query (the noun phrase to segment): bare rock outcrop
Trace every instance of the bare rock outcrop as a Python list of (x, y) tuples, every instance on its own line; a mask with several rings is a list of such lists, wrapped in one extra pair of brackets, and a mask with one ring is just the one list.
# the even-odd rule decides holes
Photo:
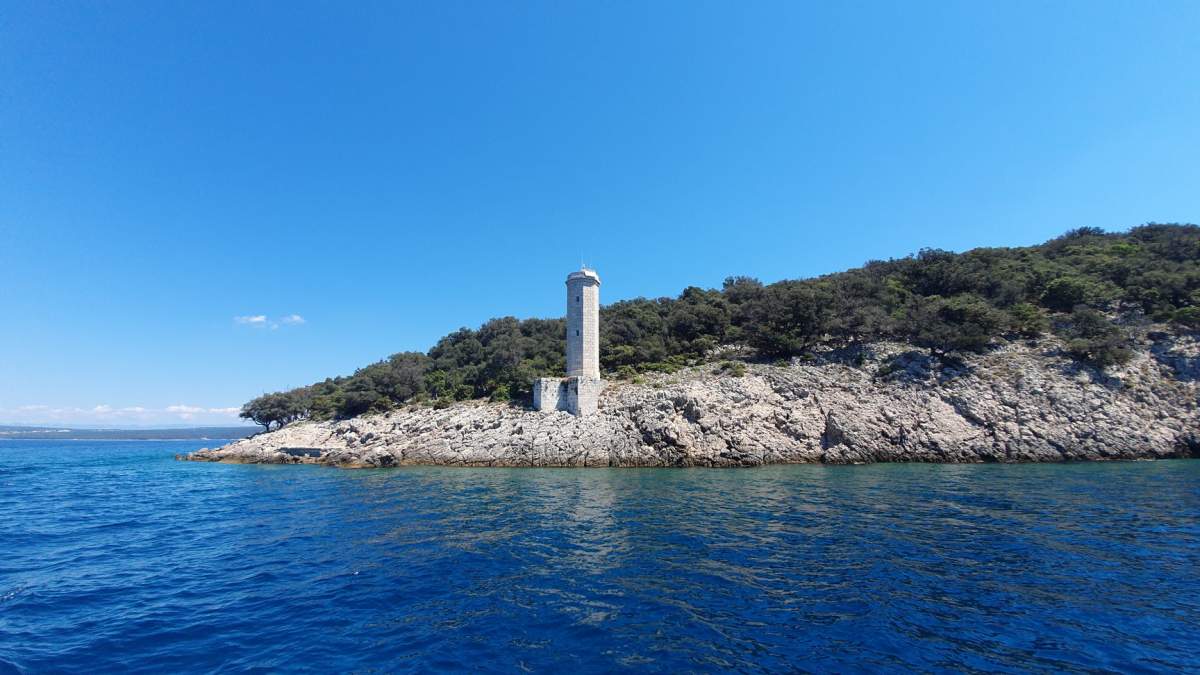
[(743, 377), (718, 374), (710, 364), (672, 375), (654, 375), (643, 384), (611, 383), (601, 396), (598, 413), (581, 419), (562, 412), (542, 413), (507, 404), (472, 402), (441, 409), (415, 407), (337, 422), (304, 422), (183, 457), (190, 460), (254, 463), (314, 463), (345, 467), (424, 465), (541, 467), (748, 466), (777, 463), (950, 462), (1039, 462), (1200, 456), (1200, 414), (1197, 409), (1200, 353), (1195, 337), (1162, 333), (1148, 333), (1132, 361), (1105, 374), (1066, 358), (1052, 338), (1035, 344), (1013, 343), (949, 366), (901, 344), (873, 344), (848, 355), (834, 352), (786, 365), (751, 365)]

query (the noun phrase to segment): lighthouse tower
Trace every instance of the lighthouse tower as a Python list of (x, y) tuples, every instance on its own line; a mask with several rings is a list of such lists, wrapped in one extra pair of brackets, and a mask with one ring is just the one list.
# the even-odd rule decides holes
[(592, 414), (597, 410), (599, 395), (603, 387), (599, 367), (599, 294), (600, 278), (594, 270), (583, 268), (567, 276), (566, 349), (566, 378), (540, 378), (533, 385), (533, 403), (536, 410), (543, 411), (563, 410), (577, 416)]
[(568, 275), (566, 283), (567, 289), (567, 312), (566, 316), (567, 340), (566, 356), (568, 377), (584, 377), (600, 379), (598, 351), (599, 347), (599, 292), (600, 280), (595, 271), (584, 268)]

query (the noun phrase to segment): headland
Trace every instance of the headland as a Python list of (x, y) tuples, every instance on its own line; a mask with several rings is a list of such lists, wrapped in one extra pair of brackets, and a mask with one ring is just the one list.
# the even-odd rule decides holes
[(982, 354), (966, 354), (951, 364), (901, 343), (879, 342), (775, 364), (750, 363), (739, 377), (710, 363), (671, 374), (647, 374), (642, 383), (613, 381), (602, 391), (596, 414), (579, 417), (562, 412), (540, 412), (511, 403), (461, 402), (442, 409), (420, 405), (339, 421), (291, 423), (281, 429), (181, 457), (188, 460), (245, 463), (308, 463), (350, 468), (422, 465), (527, 467), (740, 467), (782, 463), (959, 462), (1053, 462), (1087, 460), (1127, 460), (1200, 456), (1200, 416), (1197, 411), (1200, 347), (1195, 335), (1150, 327), (1139, 332), (1129, 362), (1102, 371), (1069, 358), (1057, 337), (1015, 342)]

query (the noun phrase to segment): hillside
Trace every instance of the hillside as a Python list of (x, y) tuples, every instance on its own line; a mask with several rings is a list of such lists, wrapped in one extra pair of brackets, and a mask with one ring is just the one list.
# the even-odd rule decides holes
[(1157, 326), (1134, 337), (1127, 362), (1102, 371), (1068, 357), (1058, 337), (1011, 343), (981, 354), (969, 353), (951, 364), (900, 343), (879, 342), (843, 350), (813, 350), (811, 357), (784, 364), (749, 364), (741, 375), (712, 364), (687, 368), (673, 374), (649, 373), (644, 383), (614, 382), (602, 392), (598, 413), (587, 417), (538, 412), (510, 403), (465, 402), (444, 408), (416, 405), (341, 421), (303, 421), (220, 448), (196, 452), (183, 459), (243, 463), (312, 463), (344, 467), (379, 467), (413, 465), (548, 467), (690, 466), (728, 467), (783, 463), (944, 462), (1039, 462), (1200, 457), (1200, 416), (1196, 407), (1200, 376), (1200, 347), (1194, 335), (1173, 335)]
[[(721, 289), (686, 288), (677, 298), (623, 300), (601, 308), (601, 363), (607, 379), (637, 384), (653, 374), (668, 374), (723, 359), (727, 373), (752, 365), (814, 358), (832, 350), (850, 350), (864, 360), (862, 346), (890, 340), (930, 354), (940, 367), (955, 367), (973, 358), (1031, 340), (1050, 340), (1058, 355), (1097, 372), (1121, 367), (1137, 355), (1137, 342), (1153, 322), (1163, 331), (1184, 333), (1200, 326), (1200, 230), (1197, 226), (1149, 224), (1116, 234), (1085, 227), (1034, 247), (977, 249), (959, 254), (928, 248), (905, 258), (869, 262), (860, 268), (816, 278), (763, 284), (750, 277), (729, 277)], [(563, 375), (563, 320), (501, 318), (444, 336), (428, 353), (403, 352), (354, 372), (291, 391), (268, 394), (247, 403), (242, 415), (272, 429), (300, 420), (338, 420), (412, 404), (440, 409), (471, 398), (526, 403), (535, 377)]]

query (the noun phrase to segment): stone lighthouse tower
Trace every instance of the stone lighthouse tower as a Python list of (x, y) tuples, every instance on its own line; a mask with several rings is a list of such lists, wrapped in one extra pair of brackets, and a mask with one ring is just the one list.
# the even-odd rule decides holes
[(577, 416), (593, 414), (597, 409), (599, 395), (603, 385), (599, 368), (599, 275), (593, 270), (583, 268), (567, 276), (566, 351), (567, 378), (541, 378), (533, 384), (533, 403), (536, 410), (543, 411), (563, 410)]
[(594, 271), (585, 268), (568, 275), (566, 283), (567, 289), (567, 312), (566, 317), (567, 337), (566, 360), (568, 377), (585, 377), (600, 380), (598, 352), (599, 346), (599, 277)]

